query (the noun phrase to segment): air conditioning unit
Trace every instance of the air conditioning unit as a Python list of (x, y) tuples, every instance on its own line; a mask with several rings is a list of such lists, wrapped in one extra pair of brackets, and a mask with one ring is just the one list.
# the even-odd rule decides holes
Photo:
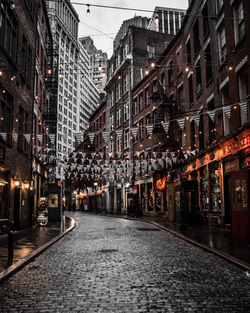
[(201, 85), (200, 83), (197, 87), (197, 91), (196, 89), (198, 95), (201, 91)]

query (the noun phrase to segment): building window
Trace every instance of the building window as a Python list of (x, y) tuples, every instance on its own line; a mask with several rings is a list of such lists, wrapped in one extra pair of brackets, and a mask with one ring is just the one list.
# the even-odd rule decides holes
[(173, 84), (173, 63), (171, 60), (167, 66), (168, 76), (168, 86), (172, 86)]
[(148, 86), (145, 90), (145, 106), (149, 106), (150, 102), (149, 101), (149, 88)]
[[(31, 49), (28, 44), (26, 39), (23, 35), (22, 44), (22, 68), (24, 76), (29, 80), (30, 80), (31, 76), (31, 70), (32, 54)], [(42, 54), (41, 56), (41, 60), (43, 60), (44, 59), (44, 55)], [(42, 72), (44, 69), (45, 68), (42, 68)], [(42, 67), (44, 66), (42, 65), (41, 65)]]
[[(3, 95), (1, 92), (0, 97), (0, 131), (3, 133), (11, 133), (12, 117), (13, 97), (7, 92), (6, 91)], [(1, 91), (3, 89), (1, 84), (0, 83), (0, 87)], [(8, 136), (7, 135), (6, 140), (8, 140)]]
[(139, 110), (140, 112), (143, 108), (143, 93), (142, 91), (139, 95)]
[(191, 74), (188, 79), (189, 95), (189, 104), (190, 108), (192, 106), (194, 102), (193, 97), (193, 77)]
[(129, 118), (129, 101), (126, 101), (124, 104), (124, 121), (128, 120)]
[(216, 13), (217, 15), (220, 11), (223, 5), (223, 0), (215, 0)]
[(207, 1), (203, 7), (202, 12), (203, 28), (203, 35), (205, 38), (208, 33), (209, 31), (209, 21), (208, 12), (208, 8)]
[(212, 78), (212, 56), (210, 44), (209, 43), (205, 50), (205, 57), (206, 73), (206, 83), (207, 85), (211, 82)]
[(187, 59), (187, 65), (191, 65), (191, 48), (190, 39), (189, 39), (186, 45)]
[(248, 77), (246, 73), (242, 72), (243, 73), (239, 73), (238, 78), (238, 85), (239, 97), (239, 101), (246, 101), (247, 95), (249, 94), (248, 91)]
[(143, 129), (144, 119), (143, 118), (139, 120), (139, 140), (143, 140), (143, 136), (144, 138), (143, 133)]
[(111, 130), (113, 130), (115, 126), (114, 121), (114, 114), (111, 114), (110, 117)]
[(194, 53), (197, 54), (199, 52), (200, 48), (200, 41), (199, 26), (199, 20), (197, 19), (194, 25), (193, 29), (193, 33), (194, 49)]
[(121, 124), (121, 108), (119, 108), (116, 113), (116, 125), (118, 128)]
[(191, 149), (194, 149), (195, 147), (195, 123), (193, 120), (190, 124), (190, 129), (191, 135), (190, 133), (191, 145)]
[(155, 46), (151, 45), (147, 45), (148, 58), (151, 59), (155, 58)]
[(200, 115), (199, 130), (199, 148), (201, 151), (204, 147), (204, 127), (203, 118), (203, 114)]
[(17, 52), (17, 44), (18, 24), (14, 16), (13, 12), (10, 8), (6, 1), (6, 0), (2, 1), (1, 0), (0, 13), (0, 43), (10, 58), (15, 62), (16, 62)]
[(233, 8), (234, 25), (234, 29), (235, 45), (236, 45), (242, 41), (245, 35), (244, 15), (243, 3), (244, 2), (240, 1), (236, 3), (236, 4)]
[(165, 92), (165, 72), (164, 72), (162, 73), (161, 74), (161, 86)]
[(199, 60), (196, 65), (196, 89), (197, 97), (201, 94), (202, 90), (201, 79), (201, 69), (200, 60)]
[(126, 130), (125, 128), (124, 135), (124, 149), (127, 149), (129, 146), (129, 137), (130, 139), (129, 132), (129, 128), (127, 128)]
[(118, 153), (122, 151), (122, 141), (120, 137), (118, 140), (117, 138), (117, 151)]
[(178, 95), (178, 110), (182, 112), (184, 111), (184, 94), (183, 83), (178, 89), (177, 91)]
[(151, 121), (151, 119), (150, 114), (147, 114), (145, 118), (146, 118), (146, 125), (150, 125)]
[(219, 56), (219, 60), (220, 64), (224, 64), (226, 61), (226, 53), (227, 55), (226, 44), (225, 29), (223, 26), (218, 32), (218, 40)]
[(137, 113), (137, 99), (136, 97), (133, 101), (133, 115), (136, 115)]
[(113, 139), (110, 143), (110, 152), (113, 153), (115, 152), (115, 142)]

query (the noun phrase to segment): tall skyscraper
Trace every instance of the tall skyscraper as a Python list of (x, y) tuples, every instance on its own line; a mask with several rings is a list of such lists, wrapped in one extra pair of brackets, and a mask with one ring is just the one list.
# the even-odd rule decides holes
[[(99, 100), (99, 95), (97, 89), (88, 81), (88, 65), (89, 63), (87, 54), (83, 47), (79, 45), (78, 36), (78, 29), (79, 17), (69, 0), (64, 0), (59, 2), (55, 1), (47, 1), (49, 17), (54, 41), (58, 44), (58, 84), (57, 119), (57, 131), (56, 150), (58, 163), (56, 176), (59, 180), (64, 178), (64, 162), (68, 155), (74, 150), (76, 134), (86, 127), (86, 118), (92, 114), (90, 107), (96, 105)], [(84, 119), (84, 111), (88, 112)]]
[(106, 82), (107, 68), (107, 53), (106, 53), (101, 50), (96, 48), (93, 41), (91, 37), (87, 36), (88, 37), (80, 37), (79, 40), (80, 42), (88, 53), (90, 57), (90, 78), (96, 87), (102, 92)]

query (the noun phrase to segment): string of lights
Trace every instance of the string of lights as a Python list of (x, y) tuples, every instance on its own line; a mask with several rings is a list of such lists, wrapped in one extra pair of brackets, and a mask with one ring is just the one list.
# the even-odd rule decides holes
[[(90, 7), (92, 7), (108, 9), (122, 10), (138, 12), (153, 13), (156, 11), (152, 10), (146, 9), (127, 7), (117, 6), (105, 5), (99, 4), (83, 3), (71, 1), (71, 4), (74, 5), (84, 6), (87, 7), (87, 12), (90, 16)], [(195, 14), (191, 14), (186, 12), (184, 15), (185, 16), (197, 17), (214, 19), (215, 21), (220, 19), (220, 17), (216, 15), (209, 15)], [(242, 20), (242, 18), (230, 17), (223, 17), (224, 20), (233, 20), (237, 21), (238, 20)], [(47, 1), (54, 2), (58, 2), (58, 0), (49, 0)], [(245, 21), (249, 22), (250, 20), (244, 18), (244, 22)], [(158, 13), (162, 11), (159, 8)], [(197, 10), (198, 12), (201, 10)]]

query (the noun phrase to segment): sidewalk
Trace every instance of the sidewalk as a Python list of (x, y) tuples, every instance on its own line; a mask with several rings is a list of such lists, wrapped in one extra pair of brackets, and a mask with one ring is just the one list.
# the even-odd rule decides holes
[(65, 215), (62, 224), (58, 223), (49, 224), (45, 227), (34, 226), (31, 228), (18, 232), (14, 232), (14, 240), (13, 261), (11, 265), (7, 266), (8, 258), (8, 235), (6, 234), (0, 236), (0, 281), (10, 275), (24, 265), (33, 259), (39, 254), (64, 235), (75, 227), (75, 221)]
[[(149, 222), (166, 230), (190, 242), (222, 257), (250, 271), (250, 244), (246, 244), (236, 241), (232, 238), (231, 231), (226, 229), (210, 226), (203, 226), (185, 225), (186, 229), (179, 224), (170, 222), (164, 217), (156, 217), (144, 216), (135, 219), (139, 220)], [(126, 217), (133, 220), (134, 218)]]

